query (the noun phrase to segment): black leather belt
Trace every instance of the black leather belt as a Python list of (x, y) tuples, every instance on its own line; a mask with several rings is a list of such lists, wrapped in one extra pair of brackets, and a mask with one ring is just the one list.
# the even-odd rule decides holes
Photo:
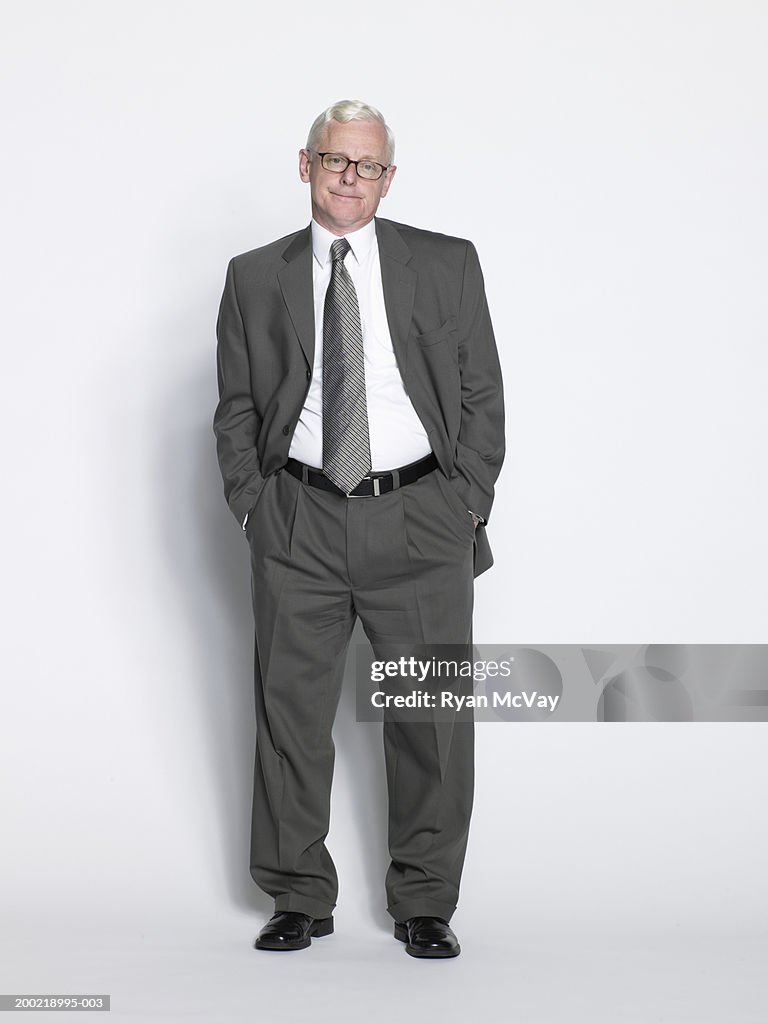
[(413, 482), (437, 468), (438, 464), (433, 453), (425, 458), (398, 469), (380, 473), (372, 473), (366, 476), (348, 496), (319, 470), (308, 466), (290, 457), (285, 466), (286, 471), (306, 484), (347, 497), (368, 497), (381, 495)]

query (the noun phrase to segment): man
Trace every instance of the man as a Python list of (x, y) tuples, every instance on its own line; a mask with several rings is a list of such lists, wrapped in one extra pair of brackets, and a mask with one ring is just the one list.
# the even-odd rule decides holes
[[(299, 157), (299, 175), (311, 187), (311, 225), (230, 261), (217, 324), (219, 401), (213, 423), (226, 500), (249, 540), (255, 629), (255, 688), (257, 727), (250, 874), (275, 900), (275, 914), (256, 939), (257, 949), (299, 949), (332, 932), (338, 880), (326, 843), (334, 753), (331, 734), (351, 632), (358, 616), (375, 651), (393, 643), (470, 644), (474, 577), (493, 563), (485, 531), (504, 452), (502, 378), (477, 255), (471, 243), (375, 217), (395, 177), (394, 140), (379, 111), (355, 100), (329, 106), (315, 121)], [(456, 905), (473, 797), (473, 722), (384, 721), (389, 804), (388, 910), (409, 954), (420, 957), (455, 957), (461, 950), (449, 923)], [(446, 151), (436, 154), (443, 182), (449, 180), (454, 158)]]

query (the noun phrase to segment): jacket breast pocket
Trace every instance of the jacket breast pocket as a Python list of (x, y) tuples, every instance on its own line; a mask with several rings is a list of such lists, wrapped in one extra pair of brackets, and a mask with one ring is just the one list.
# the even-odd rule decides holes
[(455, 315), (451, 315), (443, 324), (436, 328), (415, 335), (416, 341), (423, 347), (430, 347), (443, 341), (453, 333), (456, 329), (456, 319)]

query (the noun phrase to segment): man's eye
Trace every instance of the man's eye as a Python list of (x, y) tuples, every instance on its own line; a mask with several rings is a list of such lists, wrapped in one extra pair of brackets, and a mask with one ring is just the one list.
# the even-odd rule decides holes
[(346, 161), (340, 157), (332, 156), (327, 158), (327, 162), (334, 167), (341, 167)]

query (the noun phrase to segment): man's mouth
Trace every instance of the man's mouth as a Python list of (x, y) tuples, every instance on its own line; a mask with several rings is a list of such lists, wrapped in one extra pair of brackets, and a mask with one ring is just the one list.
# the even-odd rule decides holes
[(340, 198), (345, 199), (361, 199), (362, 197), (352, 194), (337, 193), (329, 190), (334, 195)]

